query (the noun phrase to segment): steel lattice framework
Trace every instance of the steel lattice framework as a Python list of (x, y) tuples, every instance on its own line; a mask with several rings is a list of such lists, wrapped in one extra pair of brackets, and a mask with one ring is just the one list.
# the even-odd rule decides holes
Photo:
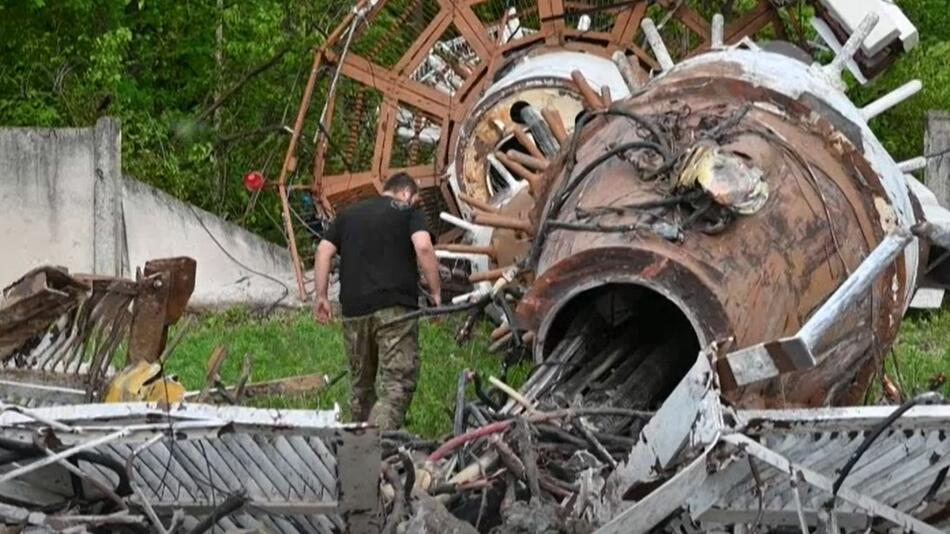
[[(316, 53), (278, 181), (288, 239), (302, 296), (309, 290), (297, 244), (302, 225), (293, 216), (296, 190), (306, 191), (327, 216), (352, 201), (376, 194), (387, 177), (401, 171), (413, 175), (424, 188), (423, 200), (432, 228), (448, 243), (460, 236), (439, 220), (440, 211), (459, 215), (458, 192), (478, 201), (491, 201), (498, 188), (487, 185), (499, 174), (481, 170), (467, 180), (455, 167), (465, 124), (493, 86), (518, 64), (541, 52), (569, 52), (603, 60), (620, 51), (643, 76), (659, 67), (639, 27), (646, 16), (657, 22), (674, 58), (682, 58), (709, 49), (710, 16), (721, 9), (726, 16), (725, 42), (734, 43), (756, 34), (787, 40), (787, 28), (794, 27), (798, 42), (803, 34), (795, 7), (785, 16), (775, 2), (759, 0), (746, 9), (731, 8), (731, 2), (699, 8), (671, 0), (618, 2), (610, 0), (572, 2), (561, 0), (398, 0), (373, 2), (362, 0), (344, 17)], [(515, 118), (502, 125), (504, 137), (524, 139), (528, 127)], [(572, 120), (549, 126), (554, 132), (572, 130)], [(579, 101), (583, 95), (575, 86), (561, 87)], [(502, 166), (511, 169), (511, 162), (502, 161)]]

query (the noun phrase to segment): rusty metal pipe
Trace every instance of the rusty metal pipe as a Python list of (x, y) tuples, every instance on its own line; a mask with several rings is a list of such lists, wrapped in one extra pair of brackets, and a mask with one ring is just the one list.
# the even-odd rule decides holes
[(558, 143), (562, 144), (567, 140), (568, 134), (563, 119), (558, 111), (553, 108), (546, 108), (542, 110), (542, 115), (550, 128)]
[(487, 213), (477, 213), (472, 217), (475, 224), (499, 228), (509, 229), (523, 232), (529, 234), (532, 232), (532, 225), (530, 221), (499, 215)]
[(481, 210), (488, 213), (497, 213), (498, 209), (487, 203), (467, 195), (461, 193), (458, 194), (458, 198), (473, 208)]
[(542, 171), (546, 170), (548, 166), (547, 160), (541, 159), (535, 157), (516, 150), (507, 150), (506, 155), (513, 160), (533, 170)]
[(598, 94), (590, 85), (586, 78), (581, 71), (576, 70), (571, 73), (572, 79), (583, 97), (584, 101), (589, 109), (599, 109), (603, 106), (601, 98)]

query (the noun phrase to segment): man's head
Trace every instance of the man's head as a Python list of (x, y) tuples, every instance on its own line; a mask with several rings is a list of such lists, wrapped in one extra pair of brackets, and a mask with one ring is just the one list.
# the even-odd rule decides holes
[(417, 202), (419, 189), (418, 185), (412, 177), (405, 173), (397, 173), (389, 178), (383, 185), (383, 194), (394, 198), (409, 205), (413, 205)]

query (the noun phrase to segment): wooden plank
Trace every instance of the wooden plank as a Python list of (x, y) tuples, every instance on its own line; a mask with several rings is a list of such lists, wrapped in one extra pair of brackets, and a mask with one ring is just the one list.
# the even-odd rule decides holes
[(724, 35), (724, 40), (725, 44), (734, 44), (747, 36), (752, 36), (758, 31), (767, 25), (772, 22), (773, 8), (769, 2), (760, 0), (756, 7), (748, 12), (725, 28)]
[[(206, 479), (217, 488), (222, 488), (233, 491), (243, 488), (243, 484), (238, 480), (227, 466), (218, 459), (214, 459), (208, 452), (211, 448), (205, 440), (197, 440), (188, 442), (182, 442), (181, 452), (194, 464), (200, 466), (196, 472), (201, 479)], [(227, 496), (222, 496), (222, 500)]]
[(497, 47), (496, 43), (489, 42), (489, 37), (488, 32), (480, 20), (475, 14), (470, 7), (466, 6), (462, 7), (453, 2), (453, 17), (455, 26), (475, 52), (479, 59), (484, 62), (488, 62), (493, 50)]
[(929, 156), (925, 172), (925, 183), (933, 192), (941, 206), (950, 208), (950, 153), (936, 155), (942, 152), (950, 150), (950, 112), (933, 110), (927, 114), (927, 127), (924, 144), (924, 154)]
[(209, 454), (217, 457), (218, 461), (229, 467), (239, 482), (241, 488), (245, 489), (249, 495), (262, 497), (268, 494), (265, 487), (260, 484), (240, 462), (235, 460), (235, 455), (230, 451), (223, 439), (215, 440), (210, 440), (206, 442)]
[(255, 434), (251, 438), (264, 455), (269, 459), (287, 480), (293, 489), (296, 498), (312, 501), (318, 499), (321, 494), (321, 489), (318, 483), (315, 487), (310, 485), (309, 481), (304, 477), (304, 473), (299, 471), (298, 467), (292, 465), (284, 455), (274, 447), (272, 441), (280, 437)]
[(367, 172), (350, 174), (343, 174), (324, 177), (323, 192), (328, 198), (365, 185), (374, 184), (378, 176), (381, 181), (394, 173), (404, 172), (416, 179), (421, 189), (438, 185), (438, 179), (431, 164), (418, 166), (383, 169), (382, 173)]
[[(154, 471), (159, 480), (159, 485), (154, 490), (158, 495), (160, 491), (164, 493), (166, 489), (173, 499), (179, 500), (184, 498), (193, 499), (197, 498), (184, 485), (183, 481), (179, 479), (180, 475), (176, 474), (173, 465), (177, 463), (169, 460), (169, 454), (162, 444), (157, 444), (142, 452), (139, 457), (143, 462), (147, 462)], [(163, 448), (159, 451), (159, 447)]]
[(558, 42), (565, 27), (564, 19), (565, 9), (564, 0), (538, 0), (538, 14), (541, 21), (541, 29), (539, 33), (543, 34), (548, 42), (553, 44)]
[(391, 158), (392, 147), (396, 129), (395, 124), (398, 102), (390, 96), (386, 95), (381, 103), (377, 121), (377, 129), (371, 171), (380, 175), (383, 169), (388, 168)]

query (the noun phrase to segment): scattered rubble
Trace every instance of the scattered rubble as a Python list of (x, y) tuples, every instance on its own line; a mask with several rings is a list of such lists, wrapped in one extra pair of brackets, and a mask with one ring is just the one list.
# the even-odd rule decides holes
[[(537, 367), (517, 391), (498, 378), (460, 375), (452, 436), (441, 442), (339, 422), (337, 411), (272, 410), (203, 404), (213, 400), (235, 405), (256, 396), (317, 391), (339, 378), (311, 375), (253, 384), (249, 356), (235, 385), (224, 384), (218, 371), (228, 352), (221, 346), (210, 355), (203, 389), (189, 393), (162, 369), (180, 338), (167, 339), (194, 287), (195, 263), (186, 257), (149, 262), (135, 280), (83, 276), (47, 266), (31, 272), (4, 292), (0, 315), (0, 478), (0, 519), (6, 526), (34, 532), (320, 532), (597, 533), (792, 530), (937, 532), (949, 527), (950, 409), (936, 393), (918, 396), (897, 407), (815, 408), (860, 402), (894, 337), (931, 253), (947, 244), (948, 229), (932, 221), (902, 170), (875, 138), (866, 122), (907, 95), (904, 90), (859, 109), (840, 91), (840, 75), (875, 28), (876, 11), (857, 24), (825, 24), (826, 33), (848, 37), (830, 65), (811, 65), (782, 47), (761, 48), (746, 37), (764, 26), (784, 27), (772, 2), (760, 2), (759, 13), (726, 40), (723, 17), (714, 18), (700, 53), (678, 64), (669, 50), (642, 3), (612, 6), (618, 34), (572, 49), (589, 31), (591, 16), (575, 12), (579, 34), (567, 29), (553, 2), (538, 2), (539, 29), (509, 25), (525, 14), (507, 9), (485, 29), (467, 4), (456, 41), (438, 41), (454, 2), (439, 3), (437, 18), (396, 75), (347, 49), (358, 24), (377, 13), (376, 2), (362, 2), (319, 51), (278, 185), (302, 296), (307, 291), (295, 245), (287, 180), (321, 60), (362, 85), (388, 94), (380, 108), (379, 139), (412, 129), (408, 171), (428, 185), (428, 207), (447, 205), (442, 259), (464, 262), (471, 288), (448, 307), (413, 312), (412, 317), (468, 312), (458, 339), (466, 339), (482, 310), (495, 307), (504, 321), (491, 339), (510, 359), (531, 356)], [(373, 191), (392, 164), (392, 142), (377, 143), (371, 172), (323, 176), (327, 139), (317, 135), (313, 189), (326, 212)], [(607, 52), (631, 41), (640, 22), (654, 57), (632, 44), (618, 55)], [(862, 67), (879, 69), (894, 52), (883, 45), (873, 57), (857, 57)], [(436, 165), (416, 162), (421, 137), (435, 145)], [(669, 15), (695, 27), (699, 16), (678, 4)], [(510, 61), (509, 51), (534, 41), (548, 43)], [(885, 394), (897, 400), (903, 393), (884, 375)], [(422, 45), (444, 49), (425, 58)], [(511, 46), (490, 40), (528, 40)]]

